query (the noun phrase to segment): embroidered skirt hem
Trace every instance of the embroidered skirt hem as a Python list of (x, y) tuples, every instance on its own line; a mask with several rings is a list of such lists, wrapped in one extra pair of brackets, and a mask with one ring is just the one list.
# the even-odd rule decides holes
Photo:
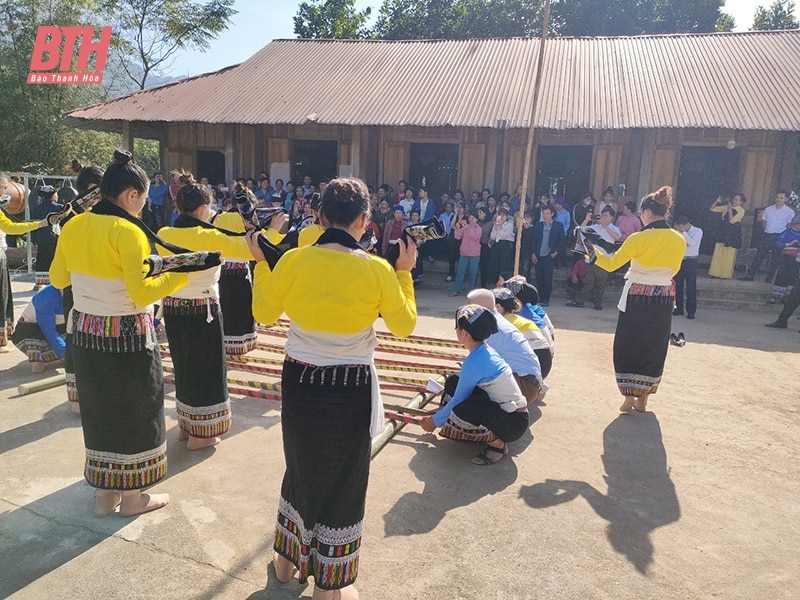
[(674, 302), (674, 296), (670, 286), (633, 286), (627, 300), (626, 311), (619, 313), (613, 348), (613, 359), (618, 387), (621, 395), (639, 397), (649, 394), (655, 394), (661, 382), (668, 349)]
[(282, 484), (274, 544), (274, 550), (298, 567), (300, 583), (313, 576), (316, 587), (326, 590), (340, 589), (353, 583), (357, 576), (370, 462), (371, 373), (368, 365), (346, 365), (319, 367), (287, 359), (283, 364), (282, 387), (283, 402), (281, 421), (286, 469)]

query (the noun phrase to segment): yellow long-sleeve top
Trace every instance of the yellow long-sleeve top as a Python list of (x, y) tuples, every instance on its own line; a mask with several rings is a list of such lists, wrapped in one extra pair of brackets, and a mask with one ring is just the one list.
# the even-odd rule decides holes
[(0, 231), (10, 235), (21, 235), (35, 230), (39, 228), (39, 221), (33, 221), (15, 222), (10, 219), (0, 210)]
[(686, 242), (682, 235), (666, 225), (646, 228), (629, 236), (615, 253), (608, 257), (598, 252), (596, 265), (611, 273), (631, 260), (631, 270), (644, 272), (651, 270), (670, 269), (673, 277), (680, 269), (686, 245)]
[(232, 232), (239, 233), (245, 232), (245, 227), (241, 216), (237, 210), (233, 212), (223, 212), (218, 214), (213, 220), (213, 224), (218, 227)]
[(152, 303), (176, 291), (188, 282), (188, 275), (184, 273), (166, 273), (145, 279), (143, 262), (150, 253), (150, 246), (147, 237), (136, 225), (116, 216), (97, 214), (90, 212), (76, 216), (64, 226), (50, 270), (51, 283), (60, 290), (72, 284), (75, 309), (81, 312), (103, 316), (117, 316), (150, 312)]
[(320, 224), (311, 224), (300, 231), (298, 238), (298, 247), (303, 248), (315, 244), (325, 230)]
[[(744, 217), (746, 213), (745, 209), (740, 206), (735, 207), (731, 207), (733, 213), (729, 221), (730, 224), (734, 224), (740, 222)], [(724, 205), (711, 208), (711, 212), (720, 213), (722, 214), (727, 213), (728, 207)]]
[(259, 262), (255, 269), (253, 296), (253, 313), (257, 321), (271, 324), (285, 312), (301, 329), (331, 334), (354, 335), (371, 327), (380, 313), (391, 332), (400, 337), (409, 335), (415, 327), (417, 316), (413, 284), (408, 271), (396, 271), (384, 260), (361, 251), (346, 252), (320, 246), (292, 249), (282, 257), (271, 275), (265, 262)]
[[(253, 260), (244, 237), (227, 235), (215, 229), (207, 229), (200, 227), (165, 227), (159, 230), (159, 236), (166, 241), (193, 251), (221, 251), (223, 259), (235, 259), (243, 261)], [(194, 299), (207, 298), (218, 298), (218, 282), (221, 270), (221, 266), (202, 271), (190, 273), (187, 285), (171, 295), (178, 298)], [(166, 249), (158, 247), (159, 255), (165, 255), (171, 254)]]

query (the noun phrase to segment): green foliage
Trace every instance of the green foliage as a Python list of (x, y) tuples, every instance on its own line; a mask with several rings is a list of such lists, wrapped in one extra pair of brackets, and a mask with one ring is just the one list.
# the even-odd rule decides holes
[(188, 49), (206, 49), (217, 36), (228, 27), (230, 18), (238, 12), (233, 9), (233, 0), (209, 0), (205, 5), (187, 0), (101, 0), (101, 10), (109, 18), (115, 33), (113, 53), (119, 58), (118, 64), (139, 89), (144, 89), (151, 74), (163, 73), (169, 66), (178, 51)]
[(756, 12), (751, 30), (783, 30), (796, 29), (800, 28), (800, 21), (794, 16), (795, 10), (795, 2), (790, 0), (775, 0), (769, 8), (759, 7)]
[(135, 162), (139, 165), (151, 176), (155, 173), (161, 171), (159, 148), (159, 142), (155, 140), (135, 138), (133, 153)]
[(120, 147), (122, 139), (119, 134), (86, 130), (64, 128), (60, 141), (60, 154), (62, 162), (61, 172), (70, 173), (69, 165), (72, 159), (77, 159), (82, 163), (104, 166), (110, 163), (115, 149)]
[(297, 15), (293, 17), (294, 25), (294, 33), (301, 38), (328, 39), (356, 39), (368, 37), (369, 32), (366, 27), (366, 22), (372, 10), (368, 7), (362, 11), (356, 11), (355, 6), (355, 0), (311, 0), (300, 3)]
[(716, 25), (716, 32), (728, 32), (733, 31), (736, 25), (735, 20), (730, 14), (722, 13), (719, 18)]
[[(497, 37), (501, 38), (539, 35), (543, 5), (541, 0), (383, 0), (372, 34), (380, 39), (462, 39), (476, 37)], [(554, 0), (551, 4), (549, 33), (559, 36), (616, 36), (665, 33), (708, 32), (732, 29), (734, 20), (720, 12), (725, 0)]]

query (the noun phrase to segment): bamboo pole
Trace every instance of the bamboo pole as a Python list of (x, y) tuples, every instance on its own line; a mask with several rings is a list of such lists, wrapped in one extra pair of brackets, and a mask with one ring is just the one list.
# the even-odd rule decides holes
[(550, 0), (545, 0), (541, 37), (539, 45), (537, 67), (529, 122), (528, 135), (524, 162), (522, 186), (523, 190), (520, 199), (520, 207), (517, 218), (517, 230), (515, 250), (514, 271), (515, 276), (519, 274), (520, 255), (522, 236), (522, 225), (524, 221), (525, 206), (529, 179), (530, 164), (532, 156), (532, 149), (534, 133), (535, 117), (540, 93), (545, 43), (549, 24)]
[[(404, 427), (406, 423), (389, 420), (384, 431), (380, 434), (372, 439), (371, 448), (371, 457), (374, 457), (394, 436), (399, 431)], [(431, 393), (419, 393), (413, 397), (404, 408), (411, 409), (421, 409), (437, 394)], [(443, 385), (445, 380), (443, 376), (439, 376), (436, 381)]]
[(17, 387), (18, 395), (26, 395), (49, 389), (63, 385), (67, 382), (64, 374), (60, 374), (51, 377), (30, 382), (21, 384)]
[[(404, 337), (397, 337), (388, 332), (377, 331), (376, 336), (379, 340), (400, 343), (407, 343), (413, 345), (418, 345), (458, 349), (463, 349), (463, 346), (457, 342), (432, 337), (412, 335)], [(279, 337), (285, 337), (288, 327), (281, 323), (276, 326), (268, 327), (257, 327), (257, 333)]]
[[(441, 374), (445, 375), (453, 373), (458, 370), (458, 365), (447, 366), (441, 365), (418, 365), (420, 364), (381, 358), (375, 358), (376, 368), (400, 372), (435, 374)], [(257, 357), (245, 355), (228, 355), (227, 361), (235, 364), (249, 363), (269, 365), (283, 365), (283, 359)], [(168, 352), (162, 351), (162, 356), (169, 358)]]

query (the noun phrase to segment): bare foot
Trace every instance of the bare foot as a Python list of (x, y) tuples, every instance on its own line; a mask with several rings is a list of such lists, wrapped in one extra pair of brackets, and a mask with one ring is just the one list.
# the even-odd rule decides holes
[(275, 553), (273, 560), (273, 564), (278, 580), (282, 583), (288, 583), (292, 578), (295, 571), (295, 566), (287, 559), (279, 554)]
[(70, 401), (69, 400), (70, 407), (73, 413), (80, 414), (80, 406), (78, 402)]
[(120, 513), (122, 516), (129, 517), (159, 509), (167, 505), (170, 500), (169, 494), (149, 494), (143, 493), (139, 490), (122, 492), (122, 501), (120, 507)]
[(7, 346), (3, 345), (5, 346), (0, 346), (0, 353), (7, 353), (11, 352), (11, 349)]
[(355, 586), (351, 585), (338, 590), (323, 590), (315, 586), (313, 595), (312, 596), (312, 600), (358, 600), (359, 596)]
[(634, 405), (635, 410), (639, 412), (646, 412), (647, 403), (648, 399), (648, 395), (645, 395), (636, 399)]
[(184, 430), (179, 428), (178, 441), (185, 441), (189, 438), (189, 434)]
[(221, 437), (205, 438), (201, 438), (190, 436), (187, 445), (187, 450), (197, 450), (201, 449), (215, 446), (221, 442)]
[(104, 517), (114, 511), (121, 502), (121, 493), (114, 490), (106, 490), (98, 489), (96, 492), (96, 501), (93, 513), (96, 518)]
[(633, 410), (635, 402), (635, 397), (631, 396), (625, 396), (625, 400), (619, 408), (619, 411), (626, 414), (631, 412)]

